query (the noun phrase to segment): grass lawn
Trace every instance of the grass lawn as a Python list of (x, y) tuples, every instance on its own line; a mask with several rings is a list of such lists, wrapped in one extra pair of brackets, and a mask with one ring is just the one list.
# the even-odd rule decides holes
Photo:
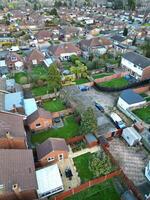
[(71, 138), (75, 136), (79, 135), (79, 125), (77, 124), (73, 115), (66, 117), (64, 121), (64, 127), (56, 129), (51, 129), (44, 131), (40, 133), (34, 134), (32, 134), (31, 140), (33, 144), (37, 143), (41, 143), (46, 140), (46, 139), (50, 137), (63, 138), (68, 139), (66, 138)]
[(108, 180), (100, 184), (98, 184), (78, 193), (72, 196), (65, 199), (66, 200), (119, 200), (120, 198), (120, 196), (115, 189), (113, 181), (113, 179), (109, 179), (111, 180)]
[(57, 100), (51, 100), (43, 103), (43, 108), (48, 111), (53, 112), (55, 112), (63, 110), (66, 108), (62, 101), (59, 99), (55, 99)]
[(27, 77), (27, 72), (17, 72), (19, 73), (15, 73), (14, 78), (16, 82), (16, 83), (21, 84), (21, 78), (23, 77)]
[(133, 110), (132, 112), (145, 122), (149, 124), (150, 124), (150, 106), (146, 106), (148, 107), (145, 107), (138, 109)]
[(110, 80), (112, 81), (105, 82), (98, 84), (101, 86), (107, 87), (120, 88), (128, 85), (128, 81), (123, 77), (122, 78), (114, 79)]
[(76, 84), (81, 84), (85, 83), (90, 82), (89, 80), (85, 78), (83, 78), (75, 80)]
[(99, 74), (95, 74), (91, 76), (95, 79), (101, 78), (112, 75), (113, 74), (115, 73), (101, 73)]
[(35, 66), (34, 68), (33, 66), (31, 73), (32, 75), (36, 75), (40, 77), (40, 76), (47, 75), (48, 71), (44, 66)]
[(37, 87), (32, 88), (31, 92), (32, 90), (32, 95), (35, 96), (41, 96), (49, 93), (53, 93), (53, 92), (50, 88), (49, 90), (47, 86), (41, 86)]

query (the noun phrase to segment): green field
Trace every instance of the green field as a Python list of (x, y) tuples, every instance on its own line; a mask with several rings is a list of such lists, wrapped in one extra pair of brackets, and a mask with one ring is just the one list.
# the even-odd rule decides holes
[(73, 115), (69, 116), (64, 119), (64, 127), (63, 127), (56, 129), (51, 129), (38, 133), (36, 133), (32, 134), (31, 140), (33, 144), (37, 143), (41, 143), (46, 140), (46, 139), (50, 137), (63, 138), (67, 139), (70, 138), (74, 137), (78, 135), (79, 135), (79, 125), (77, 124)]
[(87, 79), (82, 78), (80, 79), (75, 80), (76, 84), (83, 84), (89, 82), (91, 82)]
[(128, 85), (128, 81), (123, 77), (121, 78), (116, 79), (112, 79), (112, 80), (107, 82), (99, 83), (100, 86), (107, 87), (116, 88), (120, 88)]
[(27, 79), (27, 74), (28, 76), (27, 72), (17, 72), (19, 73), (15, 73), (14, 78), (16, 82), (16, 83), (21, 84), (22, 84), (22, 80), (23, 78)]
[(91, 76), (95, 79), (102, 78), (104, 77), (113, 75), (115, 73), (101, 73), (99, 74), (95, 74)]
[(63, 103), (60, 99), (54, 99), (56, 100), (51, 100), (43, 103), (43, 108), (48, 111), (53, 112), (61, 111), (62, 110), (66, 109), (65, 105)]
[(32, 95), (35, 96), (41, 96), (49, 93), (53, 93), (53, 90), (50, 90), (52, 89), (47, 86), (41, 86), (37, 87), (32, 88), (31, 92), (32, 90)]
[(100, 184), (93, 186), (70, 197), (64, 199), (67, 200), (120, 200), (120, 196), (117, 192), (114, 186), (113, 179), (109, 179), (111, 180), (108, 180)]
[(150, 124), (150, 106), (146, 106), (148, 107), (145, 107), (138, 109), (133, 110), (132, 112), (145, 122), (149, 124)]

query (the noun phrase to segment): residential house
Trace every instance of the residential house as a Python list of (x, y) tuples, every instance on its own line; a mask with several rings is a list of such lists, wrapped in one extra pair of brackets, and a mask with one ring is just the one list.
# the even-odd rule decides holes
[(134, 52), (129, 52), (127, 53), (122, 56), (121, 63), (122, 67), (126, 69), (126, 70), (130, 72), (130, 74), (136, 78), (138, 80), (145, 80), (150, 78), (150, 59), (145, 57), (142, 55), (138, 54)]
[(48, 112), (41, 108), (38, 108), (36, 111), (31, 114), (32, 115), (27, 116), (27, 122), (26, 120), (28, 127), (29, 125), (30, 130), (35, 131), (37, 131), (50, 128), (52, 127), (52, 117), (50, 112)]
[(40, 144), (36, 147), (37, 157), (38, 160), (42, 166), (47, 164), (50, 163), (56, 162), (64, 159), (68, 158), (68, 154), (69, 150), (67, 145), (64, 139), (58, 138), (48, 138), (48, 139), (44, 141), (44, 142)]
[(110, 40), (104, 37), (95, 37), (97, 38), (92, 38), (88, 40), (82, 40), (79, 44), (80, 48), (84, 51), (82, 52), (87, 52), (88, 54), (92, 52), (93, 53), (97, 53), (95, 54), (101, 55), (107, 52), (108, 49), (112, 47), (112, 44)]
[(23, 149), (27, 148), (26, 133), (24, 127), (24, 116), (16, 113), (12, 113), (8, 112), (0, 111), (0, 149)]
[(6, 74), (8, 74), (8, 70), (5, 60), (0, 60), (0, 76), (2, 76)]
[(1, 149), (0, 152), (0, 164), (1, 168), (0, 173), (0, 181), (1, 179), (0, 186), (0, 199), (3, 200), (11, 200), (24, 199), (32, 200), (37, 198), (37, 189), (38, 189), (35, 171), (34, 162), (33, 157), (32, 150), (13, 150), (15, 149), (7, 150)]
[(24, 69), (24, 61), (22, 57), (18, 54), (15, 52), (10, 52), (6, 55), (5, 60), (5, 61), (9, 70), (12, 71), (12, 70), (21, 71)]
[(57, 164), (53, 164), (55, 165), (48, 166), (44, 168), (37, 170), (36, 171), (36, 175), (38, 187), (38, 189), (37, 191), (39, 199), (43, 199), (44, 198), (55, 194), (63, 191), (64, 189), (62, 180), (61, 176), (60, 171)]
[(33, 65), (37, 65), (42, 63), (44, 59), (45, 58), (43, 53), (37, 49), (33, 49), (31, 53), (26, 57), (26, 65), (27, 67), (31, 67)]
[(50, 40), (51, 38), (52, 33), (50, 31), (46, 30), (40, 30), (35, 36), (35, 37), (39, 43), (40, 43)]
[(50, 46), (49, 48), (49, 52), (54, 58), (59, 59), (62, 61), (65, 61), (70, 59), (70, 56), (75, 55), (81, 55), (81, 49), (80, 51), (79, 47), (76, 46), (72, 43), (65, 43), (67, 44), (63, 44), (55, 46)]
[(122, 91), (119, 97), (117, 104), (117, 106), (123, 109), (123, 110), (127, 110), (129, 108), (138, 106), (143, 105), (146, 103), (145, 99), (140, 95), (136, 93), (131, 89), (127, 89), (127, 90)]

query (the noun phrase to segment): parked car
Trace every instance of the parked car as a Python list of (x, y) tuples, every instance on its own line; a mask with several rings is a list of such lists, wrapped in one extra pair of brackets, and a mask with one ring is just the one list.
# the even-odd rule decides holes
[(79, 91), (87, 91), (91, 88), (88, 86), (81, 85), (77, 87), (81, 90)]
[(120, 116), (113, 112), (110, 114), (110, 116), (112, 120), (115, 124), (117, 128), (123, 129), (127, 127), (126, 126), (122, 119), (121, 120)]
[(99, 104), (101, 103), (95, 102), (95, 107), (102, 112), (104, 112), (104, 108)]

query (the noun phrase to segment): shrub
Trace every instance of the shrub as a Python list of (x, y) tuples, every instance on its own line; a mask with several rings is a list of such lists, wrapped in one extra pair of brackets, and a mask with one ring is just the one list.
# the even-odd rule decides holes
[(21, 83), (19, 84), (27, 84), (28, 82), (28, 78), (26, 76), (22, 76), (24, 77), (21, 77), (19, 82)]

